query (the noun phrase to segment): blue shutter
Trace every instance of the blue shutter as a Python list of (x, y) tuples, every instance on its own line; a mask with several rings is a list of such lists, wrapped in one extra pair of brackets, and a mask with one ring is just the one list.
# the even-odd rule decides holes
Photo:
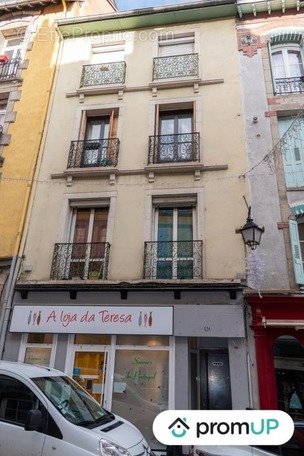
[(289, 228), (293, 259), (295, 279), (297, 284), (304, 284), (304, 279), (303, 264), (302, 259), (300, 242), (297, 222), (293, 220), (289, 220)]
[[(290, 136), (288, 133), (281, 146), (283, 165), (284, 163), (284, 168), (286, 187), (300, 187), (304, 186), (304, 152), (303, 148), (304, 132), (304, 122), (297, 120), (299, 123), (296, 130)], [(293, 118), (283, 118), (278, 120), (279, 136), (282, 137), (291, 125), (294, 120)]]

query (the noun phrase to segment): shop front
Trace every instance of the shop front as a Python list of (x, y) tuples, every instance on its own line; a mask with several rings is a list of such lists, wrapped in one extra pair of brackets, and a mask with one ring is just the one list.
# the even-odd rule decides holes
[(252, 318), (251, 327), (253, 331), (255, 342), (259, 396), (259, 408), (264, 409), (280, 409), (297, 418), (304, 419), (304, 297), (300, 295), (281, 295), (271, 296), (263, 295), (262, 299), (257, 296), (247, 296), (246, 300), (252, 311)]
[[(227, 293), (207, 295), (196, 293), (184, 294), (188, 304), (174, 302), (171, 294), (156, 294), (135, 301), (156, 301), (153, 305), (132, 305), (96, 304), (92, 294), (80, 305), (61, 304), (55, 292), (40, 300), (38, 294), (26, 303), (17, 297), (11, 316), (4, 354), (4, 359), (16, 360), (53, 367), (68, 373), (106, 408), (130, 421), (140, 429), (154, 449), (162, 449), (162, 445), (156, 441), (152, 432), (152, 424), (157, 414), (168, 409), (244, 409), (251, 405), (244, 321), (244, 309), (242, 299), (227, 303)], [(199, 297), (202, 302), (204, 297), (208, 298), (206, 304), (198, 304)], [(49, 303), (41, 305), (38, 301)], [(222, 304), (214, 303), (222, 300)], [(96, 301), (100, 295), (96, 294)]]

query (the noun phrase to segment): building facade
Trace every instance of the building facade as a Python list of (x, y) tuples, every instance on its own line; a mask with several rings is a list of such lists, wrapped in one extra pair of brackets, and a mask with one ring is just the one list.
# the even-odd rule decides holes
[[(35, 185), (34, 176), (39, 165), (39, 151), (43, 141), (52, 86), (57, 67), (57, 60), (60, 44), (54, 21), (59, 18), (92, 13), (100, 10), (99, 2), (76, 4), (72, 1), (33, 1), (0, 1), (0, 165), (1, 169), (0, 188), (0, 210), (1, 214), (0, 225), (1, 236), (0, 245), (0, 308), (1, 316), (0, 357), (2, 356), (7, 322), (14, 284), (21, 264), (20, 253), (23, 248), (21, 238), (27, 227), (26, 217)], [(103, 11), (108, 12), (115, 10), (114, 2), (105, 1)]]
[(249, 347), (256, 352), (257, 392), (255, 399), (255, 407), (263, 409), (279, 408), (293, 415), (302, 414), (304, 402), (303, 351), (303, 323), (304, 319), (303, 282), (303, 231), (302, 227), (303, 207), (303, 134), (304, 130), (303, 113), (304, 88), (303, 83), (303, 12), (298, 4), (291, 2), (285, 5), (278, 2), (274, 4), (238, 2), (239, 19), (237, 23), (245, 125), (245, 132), (248, 161), (248, 168), (244, 176), (250, 187), (252, 205), (265, 225), (265, 236), (259, 250), (259, 256), (264, 268), (264, 275), (259, 294), (255, 289), (245, 291), (249, 327), (248, 331)]
[(245, 247), (239, 229), (246, 219), (250, 185), (241, 175), (247, 168), (237, 33), (235, 25), (236, 5), (225, 2), (212, 5), (199, 2), (179, 6), (61, 19), (56, 21), (62, 41), (59, 64), (53, 87), (52, 100), (28, 220), (28, 228), (23, 238), (22, 262), (8, 321), (4, 358), (55, 366), (73, 376), (107, 408), (125, 417), (140, 428), (155, 450), (161, 447), (152, 434), (152, 422), (160, 411), (168, 409), (244, 409), (253, 405), (249, 352), (247, 347), (243, 292), (245, 284)]

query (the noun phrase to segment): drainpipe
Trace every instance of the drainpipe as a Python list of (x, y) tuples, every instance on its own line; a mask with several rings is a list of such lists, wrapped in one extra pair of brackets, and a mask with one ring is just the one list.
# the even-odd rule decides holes
[(13, 258), (7, 283), (5, 287), (5, 292), (1, 317), (0, 322), (0, 360), (2, 359), (6, 337), (7, 330), (10, 318), (10, 315), (12, 307), (15, 286), (20, 266), (21, 262), (21, 257), (14, 256)]

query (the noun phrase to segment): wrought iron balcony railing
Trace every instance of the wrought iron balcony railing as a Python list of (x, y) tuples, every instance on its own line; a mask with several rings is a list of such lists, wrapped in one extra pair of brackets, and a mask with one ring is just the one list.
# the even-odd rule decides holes
[(51, 279), (56, 280), (71, 279), (69, 280), (83, 279), (90, 280), (107, 279), (108, 271), (110, 244), (106, 242), (102, 242), (98, 243), (61, 243), (55, 244), (51, 270)]
[(198, 279), (202, 278), (202, 241), (156, 241), (154, 242), (145, 242), (144, 255), (144, 279)]
[(148, 163), (151, 164), (162, 163), (200, 161), (200, 133), (184, 133), (182, 134), (149, 136), (149, 148)]
[(70, 147), (67, 168), (103, 167), (109, 166), (113, 167), (117, 166), (119, 149), (119, 138), (109, 138), (111, 139), (90, 140), (72, 141)]
[(117, 84), (123, 84), (125, 81), (126, 68), (126, 64), (123, 60), (118, 62), (104, 63), (100, 64), (86, 65), (83, 66), (80, 84), (80, 87), (94, 86), (98, 85)]
[(198, 77), (198, 54), (189, 54), (185, 55), (181, 55), (160, 57), (153, 59), (153, 80), (165, 79), (169, 79), (183, 77)]
[(304, 76), (299, 77), (285, 78), (275, 79), (275, 93), (278, 94), (300, 93), (304, 93)]
[(13, 59), (9, 59), (6, 61), (0, 61), (0, 81), (3, 81), (16, 77), (17, 72), (19, 64), (21, 60), (20, 58), (11, 58)]

